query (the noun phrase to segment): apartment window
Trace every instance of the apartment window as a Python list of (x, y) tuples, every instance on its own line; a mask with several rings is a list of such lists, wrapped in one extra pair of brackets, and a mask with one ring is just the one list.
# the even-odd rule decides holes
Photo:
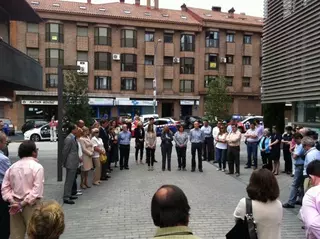
[(32, 58), (38, 61), (39, 61), (39, 49), (29, 48), (27, 48), (27, 55)]
[(250, 84), (251, 78), (247, 77), (243, 77), (242, 82), (242, 86), (245, 87), (250, 87)]
[(111, 70), (111, 53), (105, 52), (95, 52), (95, 56), (94, 69), (97, 70)]
[(251, 65), (251, 57), (249, 56), (243, 56), (243, 65)]
[(46, 49), (46, 67), (58, 67), (59, 64), (62, 65), (64, 64), (64, 51), (60, 49)]
[(111, 77), (109, 76), (96, 76), (95, 79), (95, 89), (98, 90), (111, 90)]
[(171, 33), (164, 33), (164, 43), (173, 43), (173, 34)]
[(227, 55), (226, 58), (226, 63), (229, 64), (233, 64), (234, 62), (234, 56), (232, 55)]
[(219, 48), (219, 32), (213, 31), (209, 31), (207, 32), (206, 33), (206, 47), (215, 48)]
[(209, 87), (210, 83), (214, 81), (215, 79), (216, 81), (216, 76), (212, 76), (208, 75), (204, 77), (204, 87), (207, 88)]
[(250, 35), (244, 35), (243, 42), (245, 44), (252, 44), (252, 36)]
[(145, 79), (145, 84), (144, 88), (147, 89), (153, 89), (153, 79)]
[(123, 29), (121, 33), (121, 47), (129, 47), (136, 48), (137, 46), (137, 34), (135, 30), (133, 30)]
[(46, 26), (46, 42), (58, 42), (63, 43), (64, 41), (63, 26), (62, 24), (52, 23), (47, 23)]
[(145, 56), (145, 65), (154, 65), (154, 56)]
[(173, 66), (173, 57), (164, 57), (164, 66)]
[(136, 78), (121, 78), (121, 90), (135, 91), (136, 89)]
[(46, 74), (46, 88), (57, 88), (58, 86), (58, 75), (56, 74)]
[(88, 27), (80, 26), (78, 26), (77, 29), (77, 36), (84, 37), (88, 37)]
[(235, 41), (235, 34), (231, 33), (227, 33), (226, 37), (226, 41), (230, 43), (236, 42)]
[(225, 77), (226, 86), (230, 86), (229, 87), (233, 86), (233, 77)]
[(163, 86), (164, 89), (167, 90), (172, 90), (173, 86), (172, 88), (173, 82), (173, 80), (171, 79), (164, 79)]
[(206, 70), (216, 70), (218, 67), (218, 58), (217, 54), (206, 54), (205, 67)]
[(195, 92), (194, 91), (194, 80), (180, 80), (180, 92), (187, 93)]
[(181, 49), (179, 50), (184, 51), (195, 51), (195, 36), (193, 35), (182, 34), (181, 37)]
[(145, 42), (154, 42), (154, 33), (152, 32), (145, 32)]
[(137, 56), (134, 54), (121, 54), (121, 71), (131, 71), (136, 72), (137, 70)]
[(27, 23), (27, 32), (36, 33), (40, 32), (39, 31), (39, 25), (34, 23)]
[(77, 60), (80, 61), (88, 61), (88, 52), (86, 52), (78, 51), (77, 54)]
[(94, 38), (94, 44), (97, 45), (106, 45), (111, 46), (111, 30), (112, 29), (108, 28), (97, 27), (96, 29), (95, 27)]
[(194, 74), (194, 58), (181, 58), (180, 61), (180, 74)]

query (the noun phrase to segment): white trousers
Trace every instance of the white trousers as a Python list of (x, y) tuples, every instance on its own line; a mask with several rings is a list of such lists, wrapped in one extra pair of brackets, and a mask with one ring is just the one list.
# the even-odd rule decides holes
[(57, 140), (56, 133), (56, 127), (50, 127), (50, 141), (56, 141)]

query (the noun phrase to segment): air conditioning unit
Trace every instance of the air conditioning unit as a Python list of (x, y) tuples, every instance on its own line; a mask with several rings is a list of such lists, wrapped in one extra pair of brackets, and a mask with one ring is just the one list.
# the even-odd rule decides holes
[(180, 63), (180, 58), (176, 57), (173, 57), (173, 63), (177, 63), (175, 64)]
[(227, 63), (227, 58), (225, 57), (221, 57), (220, 59), (220, 63)]
[(113, 60), (118, 61), (120, 60), (120, 54), (113, 54)]
[(86, 61), (77, 61), (77, 66), (81, 67), (80, 68), (80, 70), (77, 70), (78, 74), (87, 75), (88, 73), (88, 62)]

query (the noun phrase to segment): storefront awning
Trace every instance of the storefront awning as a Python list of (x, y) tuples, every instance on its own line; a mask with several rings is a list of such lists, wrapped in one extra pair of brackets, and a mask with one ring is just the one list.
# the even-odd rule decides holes
[(3, 0), (1, 1), (0, 2), (0, 21), (5, 21), (9, 20), (22, 21), (35, 23), (39, 23), (43, 21), (40, 17), (29, 4), (24, 0)]
[(8, 98), (9, 97), (0, 96), (0, 102), (5, 102), (10, 103), (8, 102), (13, 102), (12, 99)]

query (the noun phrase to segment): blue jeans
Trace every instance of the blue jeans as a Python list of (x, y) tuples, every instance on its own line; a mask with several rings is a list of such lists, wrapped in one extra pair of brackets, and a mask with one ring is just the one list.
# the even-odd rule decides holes
[(219, 164), (219, 168), (221, 169), (223, 169), (221, 168), (226, 169), (227, 153), (227, 149), (222, 149), (216, 148), (216, 160), (217, 160)]
[(302, 195), (300, 195), (301, 199), (303, 196), (303, 190), (304, 177), (303, 175), (304, 165), (295, 165), (295, 169), (293, 181), (291, 188), (288, 204), (292, 205), (293, 207), (295, 204), (297, 199), (298, 193)]
[(247, 142), (247, 153), (248, 157), (247, 162), (247, 167), (251, 167), (252, 165), (252, 158), (253, 156), (254, 166), (255, 167), (257, 167), (257, 156), (258, 142)]

